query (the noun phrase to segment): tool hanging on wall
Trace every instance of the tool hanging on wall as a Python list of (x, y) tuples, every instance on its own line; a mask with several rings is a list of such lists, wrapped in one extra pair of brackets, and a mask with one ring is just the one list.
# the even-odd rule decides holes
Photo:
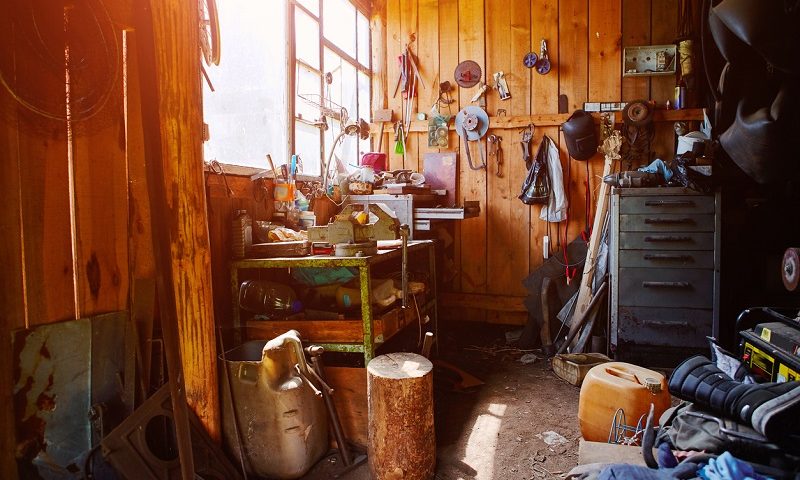
[[(475, 94), (470, 100), (470, 102), (475, 102), (479, 101), (484, 94), (488, 89), (488, 85), (484, 83), (482, 83), (479, 88), (477, 92)], [(483, 106), (483, 101), (482, 104)]]
[(523, 59), (523, 63), (525, 67), (530, 68), (534, 68), (536, 65), (538, 61), (538, 55), (534, 52), (528, 52)]
[(394, 151), (397, 154), (405, 154), (405, 135), (404, 126), (402, 121), (398, 121), (395, 125), (394, 130), (395, 134), (394, 135), (395, 144)]
[(622, 152), (622, 171), (632, 170), (636, 167), (649, 163), (650, 159), (650, 148), (655, 135), (655, 130), (653, 122), (653, 109), (647, 100), (634, 100), (626, 105), (622, 114), (624, 125), (622, 131), (624, 136), (627, 141), (623, 143)]
[(522, 157), (526, 164), (527, 168), (530, 168), (531, 159), (530, 150), (530, 143), (533, 137), (533, 131), (534, 127), (531, 123), (526, 129), (522, 131), (522, 138), (520, 143), (522, 150)]
[(541, 41), (539, 58), (536, 67), (537, 73), (544, 75), (548, 74), (551, 70), (551, 64), (548, 53), (546, 41), (547, 40), (543, 39)]
[(495, 84), (494, 87), (498, 92), (499, 96), (501, 100), (507, 100), (511, 98), (511, 94), (506, 80), (503, 71), (497, 72), (493, 75)]
[(449, 81), (439, 83), (439, 93), (436, 102), (432, 105), (431, 110), (439, 111), (439, 106), (443, 105), (447, 106), (449, 113), (453, 114), (450, 106), (456, 101), (451, 97), (450, 93), (452, 90), (452, 86)]
[(380, 131), (378, 135), (378, 146), (376, 151), (379, 152), (381, 151), (385, 122), (392, 122), (393, 112), (391, 109), (379, 109), (373, 111), (373, 122), (380, 123)]
[[(480, 140), (487, 132), (489, 127), (489, 119), (488, 115), (482, 108), (475, 106), (467, 106), (456, 115), (455, 126), (457, 134), (462, 137), (469, 166), (473, 170), (486, 169), (486, 162), (484, 150)], [(469, 142), (477, 142), (479, 147), (479, 151), (481, 158), (481, 164), (475, 166), (472, 161)]]
[[(424, 89), (425, 85), (420, 75), (418, 67), (410, 47), (414, 40), (414, 36), (406, 46), (402, 54), (398, 56), (398, 61), (400, 69), (400, 74), (398, 78), (393, 97), (397, 96), (399, 90), (402, 94), (402, 100), (404, 101), (402, 109), (402, 120), (406, 133), (410, 128), (413, 115), (413, 100), (417, 95), (417, 80)], [(402, 136), (403, 148), (403, 153), (405, 150), (405, 135)], [(397, 151), (397, 145), (394, 150), (398, 153)]]
[(495, 174), (498, 178), (503, 178), (502, 167), (504, 161), (503, 157), (502, 142), (503, 138), (494, 134), (487, 136), (487, 140), (489, 144), (489, 156), (495, 160), (497, 166)]
[(528, 68), (535, 68), (538, 73), (542, 75), (545, 75), (550, 72), (552, 66), (549, 57), (547, 47), (546, 40), (542, 38), (540, 46), (540, 52), (538, 55), (534, 52), (531, 51), (524, 56), (523, 61), (524, 66)]
[(470, 60), (465, 60), (458, 64), (454, 73), (455, 80), (458, 85), (463, 88), (469, 88), (473, 87), (479, 83), (482, 77), (482, 69), (477, 62)]

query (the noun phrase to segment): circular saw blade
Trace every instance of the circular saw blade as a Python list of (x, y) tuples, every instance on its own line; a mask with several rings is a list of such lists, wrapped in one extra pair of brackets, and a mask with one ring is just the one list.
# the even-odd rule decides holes
[(471, 60), (467, 60), (458, 64), (454, 73), (455, 80), (458, 85), (463, 88), (470, 88), (478, 84), (482, 77), (482, 70), (480, 66), (477, 62)]

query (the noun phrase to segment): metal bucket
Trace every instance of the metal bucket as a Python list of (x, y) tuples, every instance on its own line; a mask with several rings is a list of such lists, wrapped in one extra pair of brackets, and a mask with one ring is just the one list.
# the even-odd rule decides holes
[[(292, 479), (301, 477), (326, 453), (328, 445), (328, 423), (323, 400), (296, 371), (296, 364), (304, 373), (308, 371), (298, 333), (292, 330), (270, 341), (250, 341), (219, 356), (225, 365), (222, 389), (223, 395), (223, 433), (226, 444), (236, 461), (240, 458), (240, 442), (244, 455), (244, 462), (249, 474), (275, 478)], [(238, 423), (238, 435), (235, 427)]]

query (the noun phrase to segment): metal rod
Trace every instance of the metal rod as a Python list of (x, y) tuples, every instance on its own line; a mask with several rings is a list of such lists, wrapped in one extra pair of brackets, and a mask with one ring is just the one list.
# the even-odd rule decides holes
[(305, 374), (298, 364), (295, 364), (294, 368), (298, 374), (304, 381), (308, 383), (309, 387), (311, 388), (315, 395), (319, 397), (323, 397), (323, 392), (316, 387)]
[(410, 226), (404, 223), (400, 228), (400, 232), (402, 243), (402, 263), (401, 267), (402, 283), (402, 308), (408, 308), (408, 303), (407, 299), (408, 297), (408, 241), (410, 233)]
[[(334, 431), (334, 437), (336, 440), (344, 466), (351, 466), (352, 460), (343, 431), (339, 416), (332, 398), (332, 389), (330, 393), (323, 391), (323, 398), (329, 414), (330, 421)], [(320, 357), (315, 355), (311, 356), (312, 369), (321, 379), (323, 371)]]
[(224, 373), (228, 395), (231, 405), (231, 410), (233, 421), (239, 456), (240, 464), (244, 480), (248, 479), (247, 469), (245, 464), (244, 447), (239, 424), (238, 412), (236, 407), (236, 403), (233, 394), (233, 389), (227, 362), (222, 331), (222, 327), (218, 327), (218, 341), (220, 350), (220, 354), (223, 364)]
[(595, 307), (598, 305), (600, 300), (606, 292), (608, 287), (608, 281), (605, 279), (594, 295), (582, 316), (577, 320), (576, 327), (569, 335), (565, 342), (560, 347), (557, 353), (560, 354), (564, 352), (578, 334), (581, 329), (593, 315)]

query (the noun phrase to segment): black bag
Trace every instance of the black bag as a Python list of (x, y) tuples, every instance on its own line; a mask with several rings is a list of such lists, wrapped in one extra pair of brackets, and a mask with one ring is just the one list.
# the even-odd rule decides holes
[(583, 110), (578, 109), (574, 112), (562, 126), (569, 154), (573, 158), (577, 160), (588, 160), (596, 154), (599, 145), (592, 116)]
[(528, 166), (528, 172), (522, 187), (522, 191), (518, 198), (527, 205), (544, 204), (548, 203), (551, 191), (546, 157), (550, 141), (549, 137), (544, 136), (533, 160)]

